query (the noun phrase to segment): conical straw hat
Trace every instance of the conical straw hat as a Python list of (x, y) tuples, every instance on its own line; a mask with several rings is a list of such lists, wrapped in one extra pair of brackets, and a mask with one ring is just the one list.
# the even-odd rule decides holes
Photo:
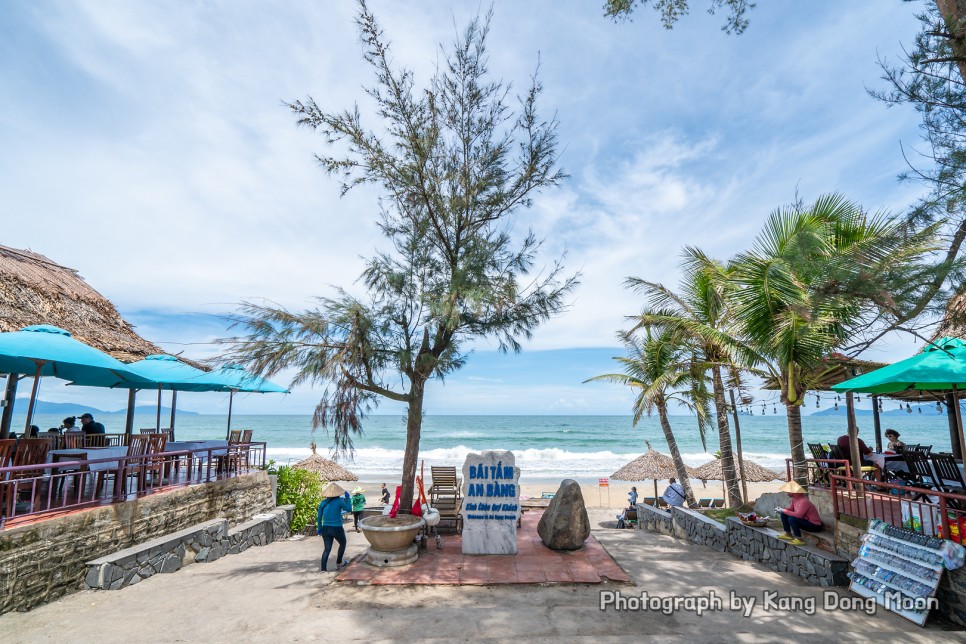
[(326, 498), (331, 498), (343, 496), (345, 494), (345, 490), (340, 486), (334, 482), (328, 484), (323, 488), (322, 492), (322, 496)]

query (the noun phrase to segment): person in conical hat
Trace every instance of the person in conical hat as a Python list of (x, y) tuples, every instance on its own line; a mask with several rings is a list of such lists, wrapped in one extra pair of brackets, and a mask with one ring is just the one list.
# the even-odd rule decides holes
[(319, 505), (317, 513), (317, 534), (323, 538), (324, 544), (320, 570), (326, 573), (328, 560), (334, 540), (340, 544), (337, 554), (337, 569), (347, 566), (349, 562), (344, 560), (344, 556), (347, 542), (345, 531), (342, 524), (342, 514), (352, 510), (349, 500), (350, 494), (336, 483), (328, 483), (322, 490), (323, 501)]
[(779, 491), (787, 493), (791, 500), (790, 505), (786, 508), (779, 508), (778, 510), (784, 529), (784, 534), (778, 535), (778, 539), (787, 541), (792, 545), (805, 545), (800, 531), (818, 532), (824, 528), (821, 518), (816, 508), (807, 497), (807, 491), (795, 481), (789, 481), (780, 487)]

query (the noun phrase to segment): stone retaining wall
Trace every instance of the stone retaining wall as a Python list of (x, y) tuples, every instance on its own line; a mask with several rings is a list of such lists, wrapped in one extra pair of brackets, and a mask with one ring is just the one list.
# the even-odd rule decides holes
[(148, 541), (87, 563), (88, 569), (84, 586), (89, 589), (114, 590), (129, 586), (155, 574), (175, 572), (184, 566), (199, 562), (210, 562), (229, 554), (236, 554), (253, 546), (265, 545), (289, 536), (289, 524), (294, 506), (282, 506), (269, 513), (261, 514), (229, 531), (227, 520), (218, 519)]
[(83, 588), (88, 561), (185, 528), (221, 517), (231, 525), (242, 523), (256, 514), (273, 509), (275, 505), (267, 473), (260, 471), (255, 473), (150, 495), (129, 501), (75, 512), (29, 525), (0, 530), (0, 613), (16, 610), (26, 610)]
[(673, 526), (674, 536), (698, 545), (705, 545), (719, 552), (728, 552), (728, 547), (725, 526), (715, 520), (705, 516), (699, 512), (679, 507), (671, 507), (671, 518)]
[(838, 555), (810, 547), (792, 546), (777, 538), (778, 533), (773, 530), (754, 528), (743, 525), (736, 517), (729, 517), (724, 525), (694, 510), (675, 507), (668, 512), (641, 504), (638, 508), (639, 524), (640, 529), (667, 534), (697, 544), (707, 546), (719, 552), (728, 552), (737, 557), (747, 560), (760, 562), (774, 570), (799, 575), (810, 584), (824, 586), (847, 585), (848, 560)]
[(670, 513), (647, 504), (637, 504), (638, 518), (638, 529), (643, 529), (653, 532), (657, 532), (671, 536), (674, 536), (673, 526)]
[(848, 560), (836, 554), (805, 546), (793, 546), (777, 538), (777, 531), (750, 527), (743, 524), (735, 517), (728, 517), (727, 524), (728, 551), (742, 559), (759, 562), (770, 568), (779, 572), (788, 572), (804, 578), (809, 584), (823, 586), (840, 586), (847, 585)]

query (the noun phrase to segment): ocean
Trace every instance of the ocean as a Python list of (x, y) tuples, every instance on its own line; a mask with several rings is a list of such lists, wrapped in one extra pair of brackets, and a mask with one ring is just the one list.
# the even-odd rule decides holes
[[(455, 465), (461, 467), (467, 453), (487, 449), (513, 449), (524, 482), (540, 482), (573, 478), (585, 484), (610, 474), (645, 451), (647, 440), (657, 451), (668, 452), (657, 418), (643, 418), (635, 428), (630, 416), (428, 416), (424, 418), (420, 457), (429, 465)], [(335, 458), (363, 480), (397, 479), (401, 468), (405, 436), (405, 417), (384, 415), (366, 418), (363, 435), (356, 437), (353, 457)], [(254, 429), (254, 439), (268, 442), (268, 456), (280, 464), (293, 463), (310, 455), (309, 445), (314, 439), (322, 455), (330, 456), (331, 439), (322, 428), (312, 433), (310, 416), (282, 415), (237, 415), (232, 418), (233, 429)], [(765, 415), (739, 415), (745, 458), (783, 472), (789, 451), (786, 418), (769, 410)], [(932, 445), (935, 452), (951, 449), (946, 414), (937, 414), (935, 408), (924, 406), (907, 415), (882, 417), (882, 428), (892, 427), (899, 431), (904, 442)], [(718, 449), (717, 429), (708, 432), (706, 449), (701, 445), (694, 417), (672, 416), (670, 421), (685, 462), (693, 467), (708, 461)], [(181, 440), (225, 437), (227, 415), (181, 415), (176, 419), (176, 437)], [(844, 408), (834, 416), (803, 416), (803, 431), (807, 442), (829, 442), (846, 432)], [(102, 415), (97, 418), (111, 434), (123, 431), (123, 415)], [(62, 415), (36, 414), (34, 423), (44, 430), (61, 424)], [(859, 418), (860, 436), (872, 447), (874, 442), (871, 416)], [(135, 420), (135, 428), (155, 426), (155, 415), (138, 415)], [(15, 415), (12, 428), (19, 433), (25, 418)]]

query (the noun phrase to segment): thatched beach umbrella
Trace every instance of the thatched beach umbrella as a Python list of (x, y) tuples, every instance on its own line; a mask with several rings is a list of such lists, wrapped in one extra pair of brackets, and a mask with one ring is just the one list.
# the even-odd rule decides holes
[(328, 481), (359, 481), (357, 476), (340, 465), (317, 454), (316, 449), (316, 443), (311, 444), (312, 455), (294, 465), (293, 469), (300, 469), (312, 472), (318, 474), (321, 480)]
[[(779, 480), (783, 478), (778, 473), (752, 461), (747, 460), (743, 460), (742, 463), (744, 470), (745, 480), (749, 482), (767, 482), (775, 480)], [(715, 459), (694, 469), (694, 477), (703, 480), (724, 480), (721, 459)]]
[[(768, 482), (785, 478), (776, 472), (752, 461), (746, 460), (742, 460), (741, 464), (743, 468), (744, 478), (745, 482)], [(713, 459), (713, 460), (700, 466), (695, 469), (694, 477), (703, 481), (714, 480), (723, 482), (724, 478), (721, 459)]]
[[(626, 481), (642, 481), (650, 479), (654, 480), (655, 499), (657, 499), (657, 481), (677, 477), (677, 472), (672, 458), (656, 451), (648, 445), (648, 449), (646, 453), (625, 465), (611, 475), (611, 479)], [(685, 467), (689, 477), (695, 478), (693, 468)]]

